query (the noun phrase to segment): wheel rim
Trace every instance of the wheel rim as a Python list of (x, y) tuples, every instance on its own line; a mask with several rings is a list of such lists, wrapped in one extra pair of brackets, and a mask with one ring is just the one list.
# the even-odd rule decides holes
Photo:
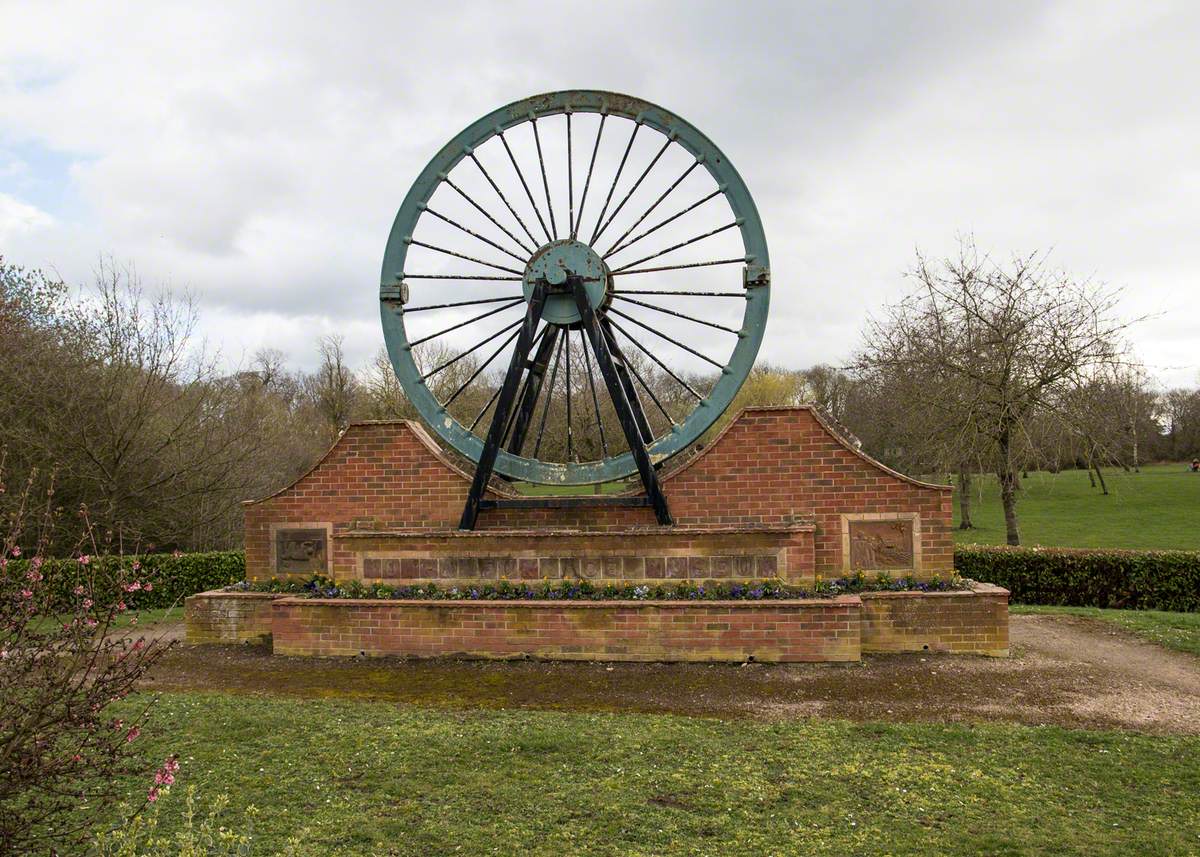
[[(390, 361), (407, 396), (430, 428), (463, 456), (479, 460), (491, 402), (476, 416), (463, 412), (464, 391), (488, 382), (486, 372), (507, 366), (506, 352), (536, 277), (555, 276), (556, 269), (584, 276), (592, 305), (606, 315), (621, 348), (688, 390), (691, 408), (665, 406), (640, 376), (641, 387), (661, 413), (661, 427), (648, 447), (652, 462), (662, 461), (694, 444), (728, 407), (749, 372), (761, 342), (769, 303), (769, 257), (755, 204), (737, 170), (711, 141), (687, 122), (657, 106), (629, 96), (597, 91), (564, 91), (523, 99), (480, 118), (449, 142), (422, 171), (400, 207), (388, 239), (381, 274), (381, 319)], [(541, 441), (520, 455), (501, 450), (494, 470), (511, 478), (545, 484), (588, 484), (623, 478), (636, 471), (631, 453), (608, 448), (597, 459), (556, 461), (539, 458)], [(477, 345), (452, 350), (446, 358), (456, 368), (420, 367), (413, 351), (484, 323), (501, 326)], [(572, 435), (571, 363), (574, 358), (577, 385), (584, 369), (572, 355), (571, 329), (578, 312), (566, 302), (547, 308), (546, 320), (564, 329), (555, 369), (566, 353), (566, 419), (568, 451)], [(537, 121), (562, 116), (566, 123), (566, 195), (552, 190), (543, 148), (562, 143), (544, 138)], [(725, 203), (730, 219), (688, 241), (677, 241), (653, 251), (710, 203)], [(737, 323), (720, 323), (679, 310), (687, 300), (730, 304), (735, 296), (745, 303)], [(653, 277), (714, 275), (720, 272), (723, 291), (690, 291), (685, 288), (640, 288)], [(596, 158), (608, 134), (624, 143), (622, 125), (632, 131), (610, 182)], [(707, 390), (645, 344), (650, 339), (709, 372)], [(479, 372), (452, 396), (437, 396), (430, 386), (472, 362), (482, 364)], [(729, 343), (664, 334), (662, 325), (680, 320), (733, 342), (728, 356), (713, 360)], [(529, 126), (537, 153), (536, 166), (520, 152), (509, 143), (520, 126)], [(586, 113), (599, 121), (595, 140), (572, 146), (573, 119), (579, 128)], [(681, 189), (704, 176), (717, 189), (693, 206)], [(663, 157), (681, 152), (692, 160), (681, 178), (666, 186), (661, 179), (675, 177)], [(704, 247), (740, 238), (740, 253), (718, 258), (703, 255)], [(415, 329), (440, 314), (454, 313), (451, 326), (431, 334)], [(452, 260), (458, 272), (418, 269), (417, 253), (423, 262)], [(446, 212), (444, 199), (461, 200), (462, 210), (473, 209), (474, 221)], [(576, 413), (587, 413), (597, 394), (593, 384), (590, 397), (577, 392)], [(459, 244), (429, 240), (431, 227), (462, 238)], [(650, 149), (631, 154), (639, 136), (653, 141)], [(655, 200), (648, 210), (634, 203), (638, 193)], [(602, 403), (591, 409), (603, 437)], [(553, 381), (544, 397), (547, 412), (556, 393)], [(465, 185), (465, 170), (476, 176), (478, 187)], [(464, 286), (479, 289), (460, 302)], [(512, 166), (502, 177), (497, 167), (507, 161)]]

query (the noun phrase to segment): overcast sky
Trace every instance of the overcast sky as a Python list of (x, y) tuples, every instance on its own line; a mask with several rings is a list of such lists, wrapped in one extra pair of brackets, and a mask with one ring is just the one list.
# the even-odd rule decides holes
[(1138, 353), (1164, 385), (1200, 383), (1200, 3), (997, 2), (993, 3), (425, 3), (15, 3), (0, 0), (0, 252), (9, 262), (55, 270), (71, 283), (87, 283), (102, 253), (135, 264), (146, 282), (193, 290), (202, 305), (205, 333), (234, 364), (264, 345), (282, 349), (297, 365), (312, 366), (318, 334), (343, 333), (354, 361), (365, 362), (381, 344), (377, 289), (381, 255), (395, 211), (417, 173), (441, 145), (474, 119), (509, 101), (552, 89), (585, 88), (626, 92), (666, 106), (706, 132), (739, 167), (763, 217), (772, 255), (773, 307), (760, 358), (797, 367), (847, 358), (867, 313), (903, 294), (915, 247), (934, 255), (952, 250), (958, 234), (969, 233), (994, 256), (1050, 248), (1057, 266), (1124, 288), (1123, 312), (1151, 316), (1133, 334)]

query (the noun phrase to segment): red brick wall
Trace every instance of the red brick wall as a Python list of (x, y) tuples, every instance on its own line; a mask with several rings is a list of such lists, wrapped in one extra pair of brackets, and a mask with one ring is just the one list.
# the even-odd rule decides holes
[[(796, 522), (816, 524), (811, 542), (789, 546), (791, 564), (828, 577), (842, 574), (842, 513), (915, 513), (919, 514), (921, 566), (918, 574), (946, 573), (952, 569), (951, 488), (912, 481), (857, 453), (822, 423), (811, 407), (746, 409), (705, 451), (663, 478), (663, 487), (678, 526), (730, 530), (793, 526)], [(290, 487), (245, 507), (247, 568), (251, 578), (271, 578), (271, 524), (332, 524), (331, 571), (335, 577), (353, 577), (359, 572), (355, 545), (344, 534), (356, 530), (450, 530), (456, 527), (469, 486), (468, 476), (447, 460), (420, 425), (402, 422), (353, 424), (319, 464)], [(617, 532), (635, 528), (657, 529), (650, 509), (605, 508), (565, 510), (500, 510), (481, 513), (481, 530), (576, 529)]]
[(185, 599), (185, 620), (187, 640), (190, 644), (256, 642), (270, 638), (272, 631), (272, 602), (282, 596), (271, 593), (239, 593), (216, 590), (190, 596)]
[(862, 593), (862, 648), (864, 652), (907, 652), (924, 651), (1005, 656), (1009, 654), (1008, 590), (989, 584), (975, 584), (973, 591), (924, 593), (902, 592)]
[(757, 602), (500, 602), (360, 601), (287, 598), (274, 602), (273, 641), (275, 654), (332, 656), (393, 655), (424, 657), (451, 655), (492, 658), (534, 657), (575, 660), (658, 661), (855, 661), (859, 659), (859, 599), (851, 595), (829, 600)]

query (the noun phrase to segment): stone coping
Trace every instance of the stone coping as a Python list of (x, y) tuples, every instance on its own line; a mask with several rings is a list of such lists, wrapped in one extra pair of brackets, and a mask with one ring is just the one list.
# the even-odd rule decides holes
[(264, 592), (254, 591), (230, 591), (222, 589), (217, 589), (195, 593), (186, 598), (238, 598), (254, 600), (265, 599), (277, 599), (283, 597), (294, 597), (287, 593)]
[(971, 581), (969, 587), (965, 589), (938, 591), (922, 591), (914, 590), (892, 591), (865, 591), (857, 594), (865, 598), (897, 598), (901, 599), (917, 597), (921, 598), (932, 597), (992, 595), (1008, 597), (1010, 593), (1007, 589), (992, 584), (975, 581)]
[(858, 595), (842, 595), (831, 598), (739, 600), (715, 600), (693, 599), (665, 600), (591, 600), (511, 599), (387, 599), (311, 598), (285, 595), (276, 602), (281, 606), (377, 607), (382, 608), (401, 606), (410, 607), (458, 608), (462, 607), (515, 608), (535, 608), (539, 607), (597, 609), (616, 607), (652, 607), (666, 609), (686, 609), (700, 606), (705, 607), (767, 609), (782, 607), (847, 606), (862, 605)]
[(790, 524), (766, 525), (747, 524), (741, 525), (648, 527), (636, 526), (592, 530), (577, 528), (506, 528), (471, 530), (463, 530), (448, 528), (414, 528), (370, 530), (358, 529), (334, 533), (334, 539), (361, 538), (424, 538), (428, 539), (451, 538), (533, 538), (574, 537), (685, 536), (757, 534), (788, 534), (798, 532), (814, 532), (816, 527), (813, 521), (803, 521)]

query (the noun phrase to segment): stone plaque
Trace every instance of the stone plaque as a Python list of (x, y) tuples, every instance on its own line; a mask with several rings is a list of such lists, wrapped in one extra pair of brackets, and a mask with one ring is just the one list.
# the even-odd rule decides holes
[(914, 529), (912, 519), (893, 520), (865, 520), (849, 522), (850, 566), (852, 570), (910, 570), (914, 568)]
[(323, 529), (281, 529), (276, 532), (276, 571), (282, 573), (314, 573), (327, 571), (327, 531)]

